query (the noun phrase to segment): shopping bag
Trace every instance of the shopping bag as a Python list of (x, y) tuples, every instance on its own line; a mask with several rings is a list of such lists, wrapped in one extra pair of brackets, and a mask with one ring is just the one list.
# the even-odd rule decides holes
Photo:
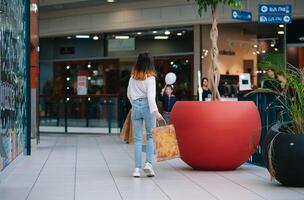
[(156, 159), (157, 161), (161, 161), (168, 160), (180, 157), (180, 155), (177, 141), (174, 127), (171, 123), (171, 125), (159, 126), (155, 128), (152, 130), (154, 143), (155, 145)]
[[(122, 129), (120, 135), (121, 140), (129, 144), (133, 144), (133, 126), (131, 116), (131, 110), (130, 110), (126, 118)], [(145, 124), (144, 121), (142, 126), (143, 134), (143, 144), (146, 144), (146, 133)]]

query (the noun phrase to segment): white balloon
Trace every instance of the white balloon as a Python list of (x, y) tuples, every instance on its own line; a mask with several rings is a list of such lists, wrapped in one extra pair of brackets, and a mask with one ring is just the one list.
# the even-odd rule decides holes
[(176, 75), (172, 72), (170, 72), (166, 74), (165, 79), (166, 84), (170, 85), (174, 84), (176, 80)]

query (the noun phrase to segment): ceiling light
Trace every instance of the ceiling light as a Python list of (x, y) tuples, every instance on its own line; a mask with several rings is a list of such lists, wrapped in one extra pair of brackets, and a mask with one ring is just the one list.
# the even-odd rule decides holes
[(108, 3), (112, 3), (116, 1), (114, 0), (107, 0)]
[(297, 38), (301, 41), (304, 41), (304, 36)]
[(270, 46), (273, 47), (276, 45), (273, 43), (271, 43)]
[(178, 36), (182, 36), (182, 33), (177, 33)]
[(175, 63), (172, 61), (169, 63), (172, 65)]
[(258, 48), (258, 45), (256, 44), (253, 45), (254, 48)]
[(67, 64), (66, 69), (70, 69), (70, 66), (68, 65)]
[(83, 39), (87, 39), (91, 37), (88, 35), (76, 35), (76, 38)]
[(98, 36), (94, 36), (93, 39), (94, 40), (98, 40), (100, 38)]
[(260, 54), (260, 51), (255, 52), (258, 54)]
[(67, 36), (67, 39), (71, 39), (72, 37), (71, 36)]
[(115, 39), (129, 39), (131, 37), (127, 36), (115, 36)]
[(168, 36), (155, 36), (154, 39), (163, 40), (165, 40), (169, 38)]
[(280, 35), (282, 35), (286, 32), (282, 31), (278, 31), (279, 36)]
[(68, 90), (71, 88), (69, 87), (65, 88)]
[(91, 98), (89, 96), (88, 101), (91, 101)]
[(89, 68), (91, 68), (91, 64), (90, 63), (86, 66)]
[(186, 60), (186, 63), (189, 63), (189, 60)]
[(170, 31), (167, 30), (167, 32), (166, 30), (164, 34), (166, 35), (170, 35), (171, 34)]
[(278, 51), (278, 48), (274, 48), (274, 51)]
[(256, 55), (256, 52), (253, 52), (253, 55)]
[(137, 35), (142, 35), (142, 32), (137, 32)]
[(266, 52), (266, 50), (262, 50), (262, 53), (265, 54)]
[(70, 77), (67, 77), (66, 80), (69, 81), (70, 81)]
[(280, 28), (284, 28), (285, 26), (282, 24), (279, 25)]
[(69, 96), (67, 99), (66, 97), (66, 101), (69, 101), (70, 100)]
[(201, 56), (202, 59), (204, 59), (204, 56)]
[(153, 34), (159, 33), (157, 31), (153, 31)]
[(91, 80), (91, 77), (86, 78), (89, 80)]

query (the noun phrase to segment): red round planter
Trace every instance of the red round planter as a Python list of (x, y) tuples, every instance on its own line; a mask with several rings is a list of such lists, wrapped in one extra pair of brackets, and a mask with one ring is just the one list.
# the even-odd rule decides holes
[(249, 101), (231, 102), (208, 102), (186, 101), (180, 101), (175, 104), (170, 117), (170, 121), (174, 124), (175, 128), (180, 152), (182, 160), (194, 169), (203, 170), (232, 170), (237, 168), (247, 161), (254, 152), (259, 142), (261, 133), (261, 122), (259, 113), (254, 103)]

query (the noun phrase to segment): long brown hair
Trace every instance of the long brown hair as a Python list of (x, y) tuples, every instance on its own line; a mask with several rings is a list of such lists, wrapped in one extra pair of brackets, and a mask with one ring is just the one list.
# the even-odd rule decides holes
[(139, 54), (136, 65), (133, 68), (132, 73), (132, 77), (136, 80), (144, 80), (149, 77), (154, 76), (156, 76), (156, 73), (155, 68), (153, 63), (153, 59), (151, 57), (149, 53), (142, 53), (140, 54)]

